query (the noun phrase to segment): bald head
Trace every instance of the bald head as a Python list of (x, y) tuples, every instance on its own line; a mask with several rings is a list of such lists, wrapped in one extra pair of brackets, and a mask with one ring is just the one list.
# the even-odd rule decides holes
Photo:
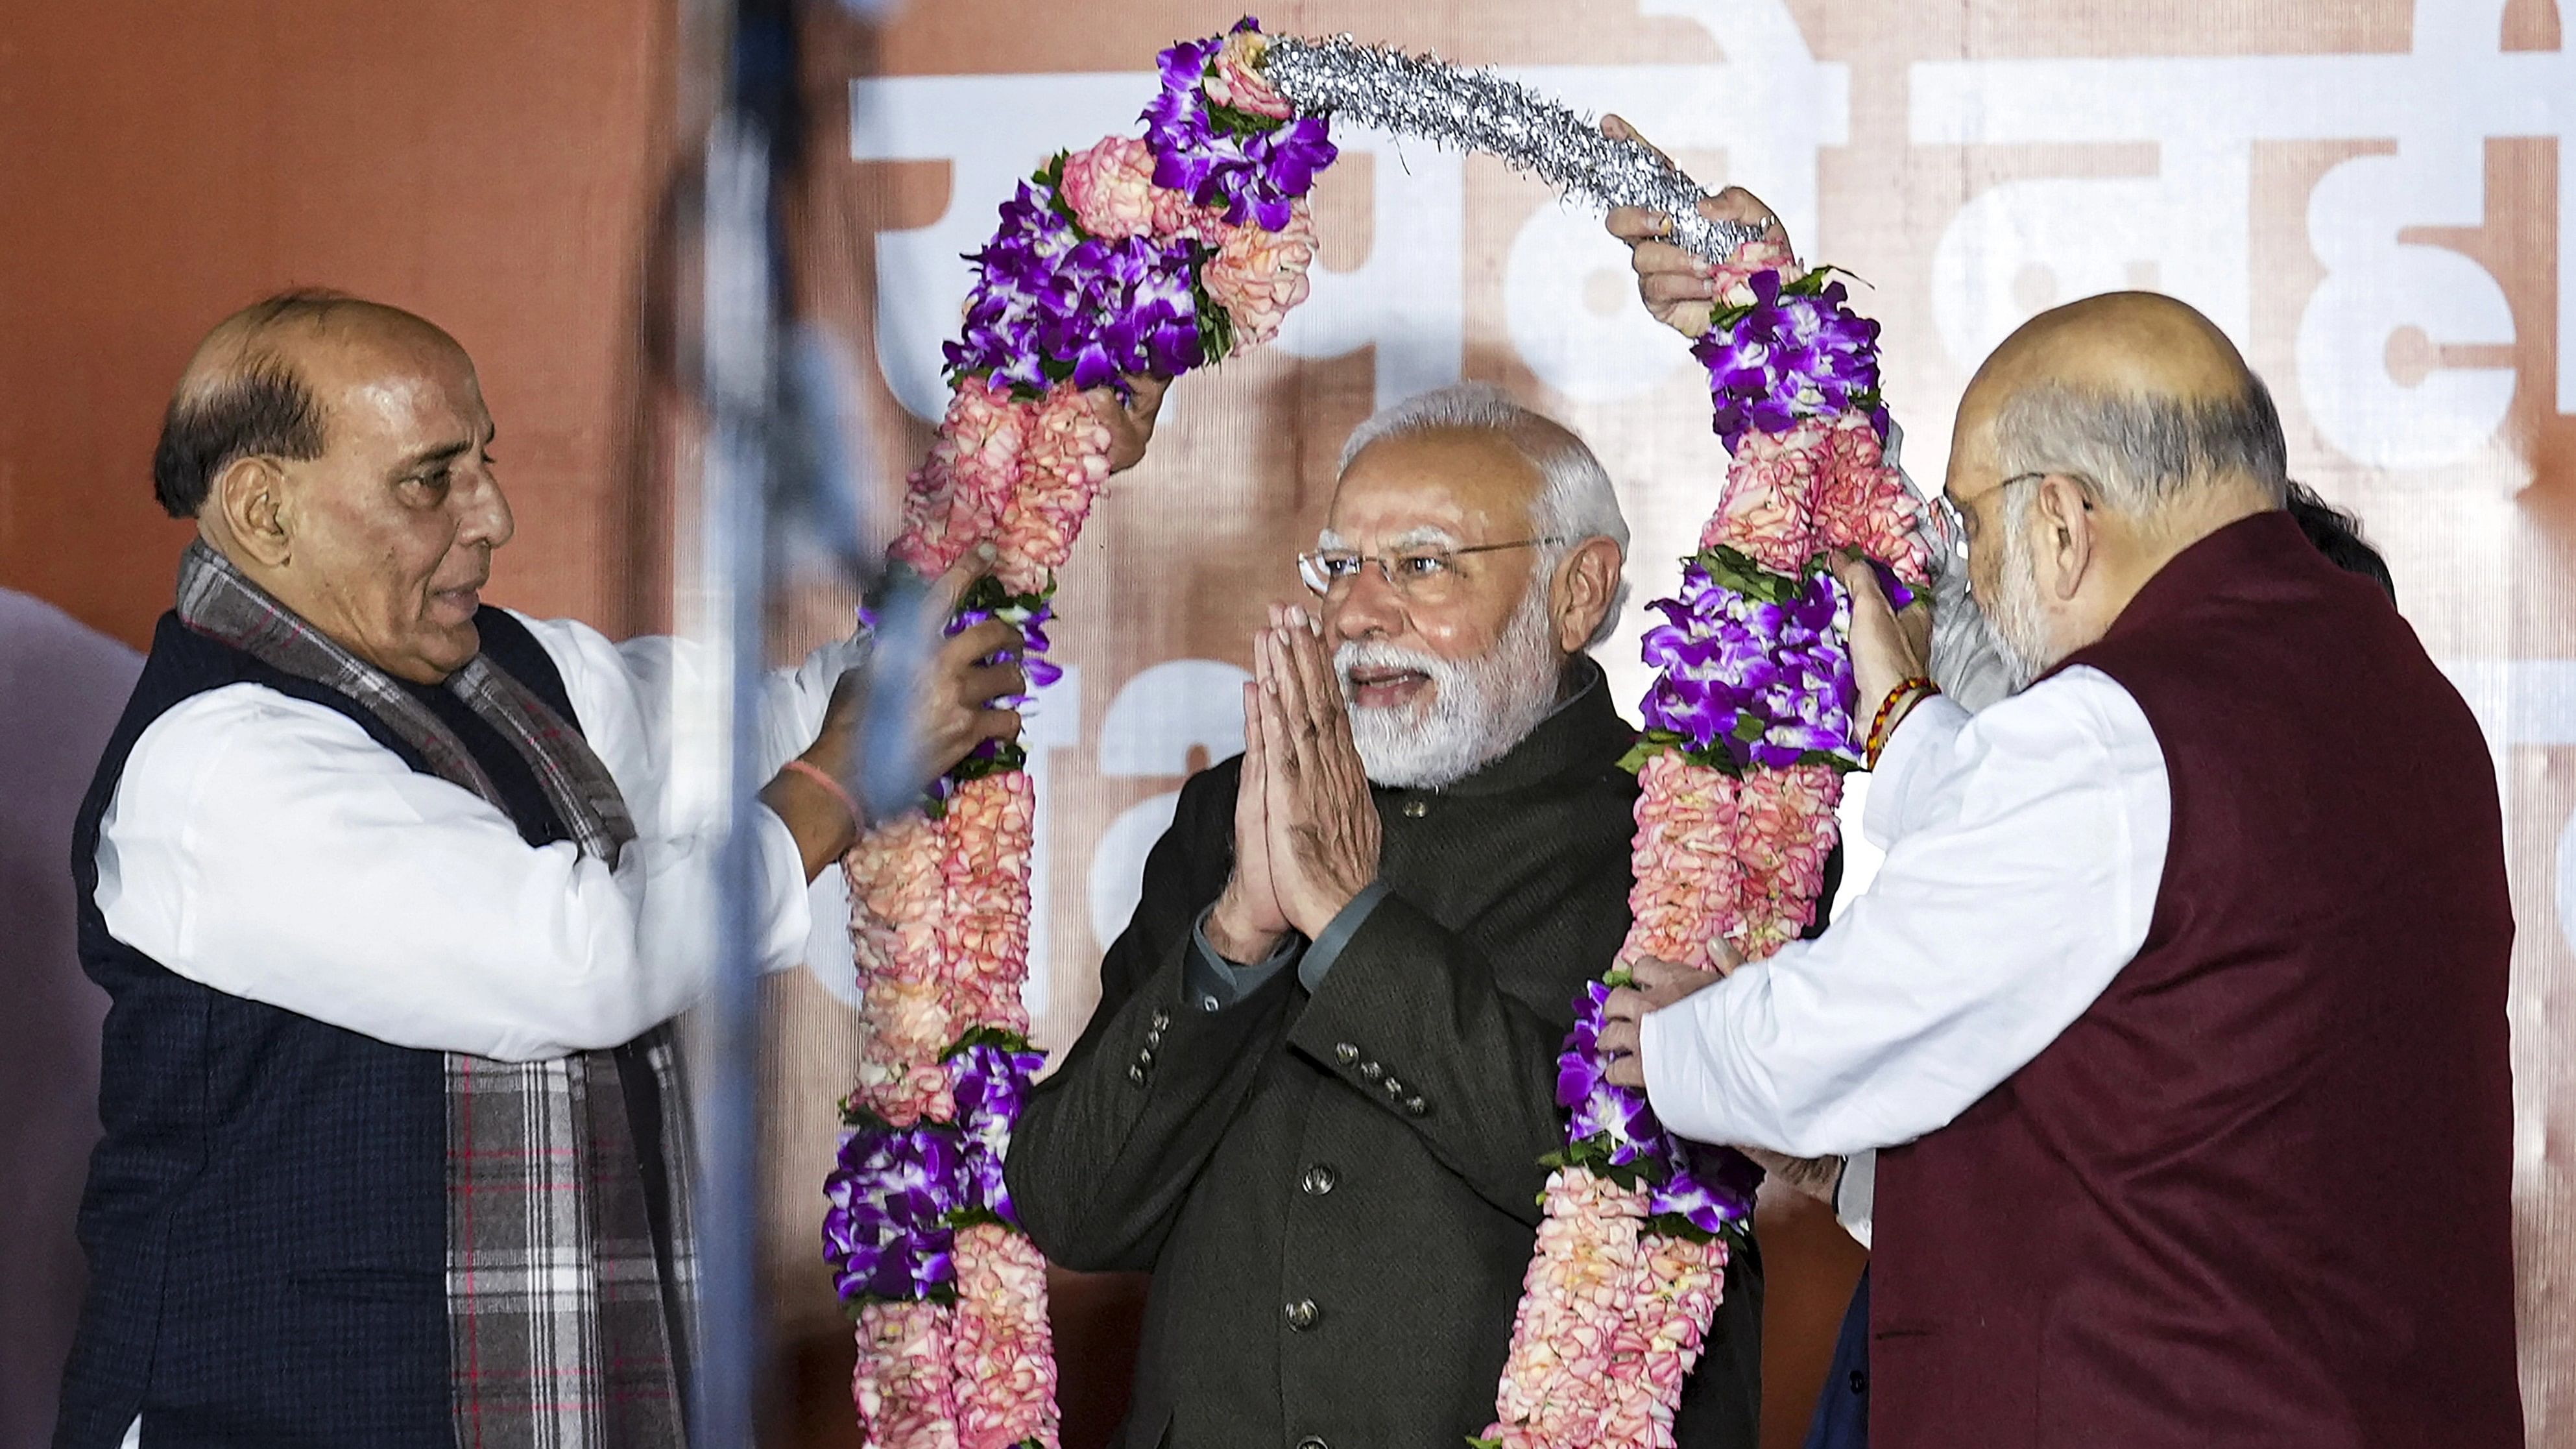
[(298, 290), (266, 298), (217, 322), (194, 352), (173, 394), (154, 459), (155, 496), (172, 517), (195, 517), (203, 510), (214, 480), (232, 463), (254, 455), (306, 461), (320, 456), (326, 446), (330, 411), (317, 385), (316, 372), (336, 376), (381, 366), (389, 349), (465, 355), (459, 345), (436, 325), (400, 309), (324, 290)]
[(2100, 502), (2133, 515), (2152, 516), (2207, 485), (2222, 492), (2248, 492), (2276, 508), (2286, 497), (2286, 449), (2273, 399), (2223, 332), (2189, 305), (2160, 294), (2124, 291), (2088, 298), (2042, 313), (2014, 333), (1984, 362), (1963, 398), (1954, 440), (1951, 492), (1962, 503), (2017, 475), (2065, 473), (2098, 493)]
[(2165, 296), (2129, 291), (2093, 297), (2039, 315), (2013, 334), (1984, 363), (1961, 401), (1946, 487), (1966, 529), (1970, 586), (1980, 614), (2007, 658), (2016, 687), (2104, 634), (2139, 590), (2174, 556), (2215, 531), (2254, 513), (2282, 507), (2287, 497), (2286, 446), (2272, 397), (2222, 332), (2191, 307)]
[(267, 300), (219, 322), (198, 349), (175, 390), (155, 460), (155, 490), (171, 514), (195, 519), (202, 538), (284, 606), (367, 661), (402, 679), (434, 684), (471, 660), (480, 647), (476, 616), (494, 550), (509, 541), (514, 525), (489, 452), (495, 431), (470, 357), (440, 328), (399, 309), (328, 293), (296, 293)]
[(2083, 299), (2039, 314), (2010, 336), (1983, 364), (1969, 390), (1972, 397), (1989, 387), (2006, 393), (2036, 385), (2055, 385), (2083, 391), (2216, 400), (2239, 395), (2254, 379), (2234, 346), (2206, 317), (2181, 301), (2155, 292), (2113, 292)]

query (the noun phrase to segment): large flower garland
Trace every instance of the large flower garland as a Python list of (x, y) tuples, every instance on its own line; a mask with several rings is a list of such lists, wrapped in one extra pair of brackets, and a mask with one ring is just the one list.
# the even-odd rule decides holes
[[(1644, 656), (1661, 674), (1641, 705), (1647, 731), (1627, 762), (1640, 776), (1629, 949), (1713, 971), (1712, 945), (1729, 941), (1748, 961), (1764, 958), (1809, 927), (1836, 834), (1842, 772), (1858, 766), (1847, 593), (1826, 565), (1847, 550), (1874, 561), (1900, 604), (1929, 578), (1916, 503), (1884, 455), (1875, 323), (1853, 315), (1827, 272), (1802, 273), (1783, 248), (1757, 239), (1714, 267), (1720, 310), (1694, 352), (1709, 369), (1718, 432), (1733, 456), (1726, 487), (1675, 597), (1654, 602), (1666, 621), (1644, 637)], [(1690, 1144), (1664, 1130), (1641, 1093), (1610, 1084), (1597, 1041), (1616, 972), (1587, 988), (1559, 1062), (1558, 1101), (1571, 1112), (1567, 1146), (1553, 1157), (1537, 1241), (1485, 1444), (1507, 1449), (1674, 1445), (1672, 1418), (1719, 1301), (1731, 1245), (1750, 1217), (1761, 1172), (1735, 1152)]]
[[(982, 252), (959, 339), (945, 348), (954, 393), (927, 460), (911, 475), (897, 556), (928, 577), (942, 573), (980, 541), (1000, 555), (950, 630), (999, 614), (1027, 630), (1033, 683), (1053, 677), (1042, 658), (1055, 578), (1109, 472), (1110, 435), (1082, 393), (1148, 374), (1169, 379), (1269, 339), (1307, 292), (1316, 239), (1304, 196), (1336, 155), (1322, 117), (1300, 118), (1260, 77), (1266, 39), (1248, 18), (1231, 33), (1166, 50), (1144, 138), (1115, 137), (1054, 159), (1016, 190)], [(1054, 1449), (1058, 1430), (1043, 1258), (1017, 1226), (1002, 1170), (1012, 1128), (1040, 1055), (1029, 1049), (1021, 993), (1027, 969), (1032, 798), (1018, 749), (988, 747), (942, 781), (928, 807), (869, 833), (847, 857), (863, 1003), (858, 1085), (844, 1104), (845, 1139), (826, 1188), (825, 1253), (859, 1328), (854, 1400), (869, 1442), (880, 1449)]]
[[(1108, 474), (1109, 435), (1081, 394), (1147, 374), (1170, 378), (1268, 339), (1305, 295), (1316, 239), (1304, 197), (1335, 156), (1321, 111), (1338, 108), (1396, 130), (1487, 151), (1602, 202), (1655, 204), (1691, 194), (1686, 180), (1642, 147), (1605, 140), (1569, 112), (1494, 77), (1341, 40), (1272, 42), (1248, 18), (1228, 34), (1167, 49), (1144, 133), (1057, 156), (1006, 201), (948, 360), (954, 394), (928, 458), (911, 477), (897, 557), (933, 576), (984, 541), (1000, 556), (951, 629), (997, 614), (1023, 624), (1039, 683), (1054, 579)], [(1755, 240), (1717, 267), (1723, 310), (1699, 346), (1733, 464), (1724, 497), (1646, 649), (1663, 674), (1646, 701), (1630, 946), (1706, 968), (1719, 938), (1758, 960), (1808, 926), (1833, 838), (1841, 771), (1855, 766), (1847, 598), (1822, 563), (1834, 550), (1859, 549), (1897, 583), (1926, 579), (1913, 502), (1883, 457), (1874, 325), (1849, 313), (1839, 285)], [(925, 809), (870, 833), (848, 856), (863, 1001), (861, 1061), (824, 1229), (826, 1254), (859, 1327), (854, 1400), (878, 1449), (1052, 1449), (1058, 1439), (1043, 1260), (1017, 1227), (1001, 1167), (1038, 1056), (1024, 1037), (1031, 795), (1016, 748), (984, 749), (944, 780)], [(1641, 1095), (1608, 1084), (1596, 1043), (1613, 976), (1587, 989), (1559, 1065), (1558, 1100), (1571, 1111), (1487, 1443), (1518, 1446), (1671, 1445), (1671, 1414), (1721, 1295), (1729, 1241), (1749, 1216), (1759, 1172), (1737, 1154), (1690, 1145), (1662, 1130)], [(1728, 230), (1684, 216), (1682, 239), (1718, 252)]]

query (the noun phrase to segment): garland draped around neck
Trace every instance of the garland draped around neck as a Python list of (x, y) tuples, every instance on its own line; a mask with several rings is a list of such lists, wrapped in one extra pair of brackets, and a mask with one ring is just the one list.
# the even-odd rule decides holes
[[(1005, 202), (946, 358), (953, 396), (927, 460), (910, 477), (898, 558), (934, 576), (982, 541), (1000, 554), (952, 628), (999, 614), (1027, 627), (1032, 681), (1042, 683), (1054, 579), (1108, 474), (1109, 435), (1081, 394), (1149, 373), (1169, 379), (1270, 339), (1305, 295), (1318, 242), (1305, 196), (1335, 156), (1326, 113), (1493, 155), (1594, 201), (1684, 211), (1696, 188), (1642, 145), (1606, 139), (1573, 113), (1496, 77), (1349, 41), (1269, 38), (1248, 17), (1227, 34), (1166, 49), (1142, 138), (1117, 136), (1050, 160)], [(1734, 464), (1720, 507), (1646, 651), (1663, 673), (1645, 703), (1632, 945), (1703, 966), (1721, 935), (1756, 959), (1806, 926), (1832, 843), (1840, 771), (1855, 766), (1846, 600), (1820, 560), (1852, 546), (1918, 585), (1926, 572), (1911, 499), (1881, 455), (1874, 326), (1843, 309), (1841, 288), (1736, 228), (1690, 216), (1677, 236), (1724, 263), (1726, 309), (1700, 346)], [(855, 1407), (877, 1449), (1055, 1449), (1058, 1423), (1043, 1260), (1017, 1226), (1001, 1166), (1038, 1055), (1024, 1037), (1032, 798), (1016, 749), (988, 748), (942, 781), (930, 806), (871, 833), (847, 857), (864, 1002), (861, 1063), (838, 1164), (827, 1182), (826, 1257), (858, 1325)], [(1571, 1114), (1487, 1442), (1524, 1446), (1671, 1445), (1670, 1415), (1720, 1295), (1728, 1242), (1749, 1216), (1758, 1168), (1665, 1134), (1641, 1098), (1605, 1081), (1593, 1046), (1607, 983), (1579, 998), (1557, 1090)]]

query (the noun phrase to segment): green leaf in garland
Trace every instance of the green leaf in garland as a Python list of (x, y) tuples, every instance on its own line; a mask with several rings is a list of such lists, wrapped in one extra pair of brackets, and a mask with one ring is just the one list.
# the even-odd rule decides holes
[(1030, 181), (1046, 189), (1051, 209), (1060, 217), (1070, 224), (1078, 235), (1088, 239), (1091, 234), (1081, 226), (1079, 219), (1062, 194), (1062, 181), (1064, 168), (1069, 158), (1069, 152), (1060, 150), (1032, 174)]
[(941, 1055), (943, 1061), (953, 1058), (963, 1052), (978, 1046), (992, 1046), (1013, 1054), (1035, 1050), (1025, 1036), (1001, 1027), (980, 1026), (967, 1031)]
[(1205, 107), (1211, 128), (1223, 135), (1258, 136), (1270, 134), (1288, 123), (1283, 119), (1276, 119), (1209, 102)]
[(1726, 545), (1709, 546), (1689, 561), (1697, 563), (1717, 583), (1735, 592), (1770, 603), (1783, 605), (1796, 601), (1805, 590), (1805, 577), (1788, 577), (1769, 570), (1744, 553)]

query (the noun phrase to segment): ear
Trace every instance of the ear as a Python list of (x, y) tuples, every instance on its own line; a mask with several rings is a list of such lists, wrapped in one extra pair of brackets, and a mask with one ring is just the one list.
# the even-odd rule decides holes
[(1561, 652), (1572, 654), (1583, 649), (1617, 600), (1623, 556), (1617, 543), (1605, 536), (1586, 540), (1559, 564), (1551, 584), (1550, 605), (1556, 640)]
[(255, 455), (234, 460), (213, 480), (206, 508), (218, 517), (232, 544), (251, 559), (270, 568), (284, 567), (291, 557), (291, 535), (286, 504), (286, 473), (275, 458)]
[(2054, 576), (2042, 581), (2047, 592), (2060, 603), (2072, 600), (2081, 589), (2091, 564), (2099, 559), (2101, 546), (2100, 519), (2090, 492), (2075, 478), (2051, 473), (2040, 480), (2033, 519), (2036, 535), (2032, 552), (2050, 568)]

